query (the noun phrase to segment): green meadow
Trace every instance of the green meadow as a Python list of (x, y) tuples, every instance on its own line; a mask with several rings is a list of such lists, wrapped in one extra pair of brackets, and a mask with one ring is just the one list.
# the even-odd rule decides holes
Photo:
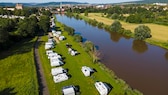
[(13, 46), (8, 50), (4, 51), (0, 53), (0, 95), (38, 95), (38, 85), (36, 72), (34, 59), (33, 52), (33, 48), (36, 38), (34, 39), (28, 39), (20, 42)]

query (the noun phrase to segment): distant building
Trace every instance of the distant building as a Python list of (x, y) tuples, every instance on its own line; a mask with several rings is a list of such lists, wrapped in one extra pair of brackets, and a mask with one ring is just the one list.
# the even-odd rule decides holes
[(18, 4), (18, 2), (15, 7), (15, 8), (19, 10), (19, 9), (22, 10), (23, 9), (23, 5), (22, 4)]
[(4, 10), (13, 11), (16, 9), (14, 8), (3, 8)]

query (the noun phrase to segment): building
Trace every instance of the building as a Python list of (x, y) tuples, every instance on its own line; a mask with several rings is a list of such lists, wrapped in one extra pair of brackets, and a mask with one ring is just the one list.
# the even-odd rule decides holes
[(19, 10), (19, 9), (22, 10), (23, 9), (23, 5), (22, 4), (18, 4), (18, 2), (15, 7), (15, 8)]

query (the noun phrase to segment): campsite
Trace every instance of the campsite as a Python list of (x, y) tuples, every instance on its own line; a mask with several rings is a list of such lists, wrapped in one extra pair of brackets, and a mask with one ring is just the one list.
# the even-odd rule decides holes
[[(60, 66), (51, 66), (50, 61), (48, 58), (48, 55), (45, 53), (47, 52), (44, 48), (43, 44), (48, 41), (49, 38), (48, 35), (44, 36), (42, 36), (41, 42), (43, 42), (41, 46), (39, 47), (39, 51), (42, 62), (42, 63), (44, 70), (50, 94), (53, 95), (59, 95), (63, 93), (62, 91), (63, 87), (65, 87), (71, 85), (72, 85), (78, 88), (80, 95), (98, 95), (99, 93), (94, 84), (98, 81), (104, 82), (107, 83), (110, 88), (111, 88), (108, 93), (110, 95), (117, 93), (126, 93), (124, 92), (132, 89), (122, 80), (116, 77), (113, 72), (112, 72), (106, 68), (103, 64), (99, 63), (96, 64), (92, 62), (92, 60), (90, 56), (87, 52), (85, 52), (81, 45), (73, 40), (74, 39), (73, 36), (68, 35), (68, 33), (64, 31), (61, 31), (61, 35), (62, 35), (67, 38), (64, 40), (60, 40), (58, 44), (56, 40), (55, 48), (51, 49), (54, 51), (48, 50), (50, 51), (47, 51), (52, 53), (53, 51), (59, 55), (60, 55), (63, 60), (64, 64)], [(61, 76), (65, 78), (64, 81), (58, 82), (60, 83), (56, 83), (53, 80), (57, 78), (57, 74), (53, 79), (53, 75), (52, 72), (53, 68), (60, 68), (58, 67), (65, 68), (66, 70), (66, 72), (61, 74)], [(71, 48), (76, 50), (79, 54), (74, 56), (70, 54), (69, 53), (67, 45), (68, 42), (71, 46)], [(91, 67), (87, 70), (95, 71), (88, 75), (87, 76), (89, 77), (86, 77), (82, 71), (82, 67), (86, 67)], [(59, 27), (60, 30), (62, 30), (61, 24), (58, 22), (56, 22), (56, 26)], [(135, 89), (133, 93), (138, 93)], [(126, 90), (123, 88), (121, 87), (126, 86)]]

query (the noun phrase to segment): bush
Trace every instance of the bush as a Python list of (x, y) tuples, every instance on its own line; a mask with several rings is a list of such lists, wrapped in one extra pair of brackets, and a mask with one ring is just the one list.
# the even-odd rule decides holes
[(83, 40), (82, 36), (77, 34), (74, 35), (74, 40), (77, 42), (82, 42)]
[(136, 40), (145, 40), (146, 38), (150, 38), (151, 37), (151, 33), (150, 35), (151, 31), (149, 27), (144, 25), (141, 25), (139, 26), (136, 28), (135, 28), (134, 32), (134, 36)]

